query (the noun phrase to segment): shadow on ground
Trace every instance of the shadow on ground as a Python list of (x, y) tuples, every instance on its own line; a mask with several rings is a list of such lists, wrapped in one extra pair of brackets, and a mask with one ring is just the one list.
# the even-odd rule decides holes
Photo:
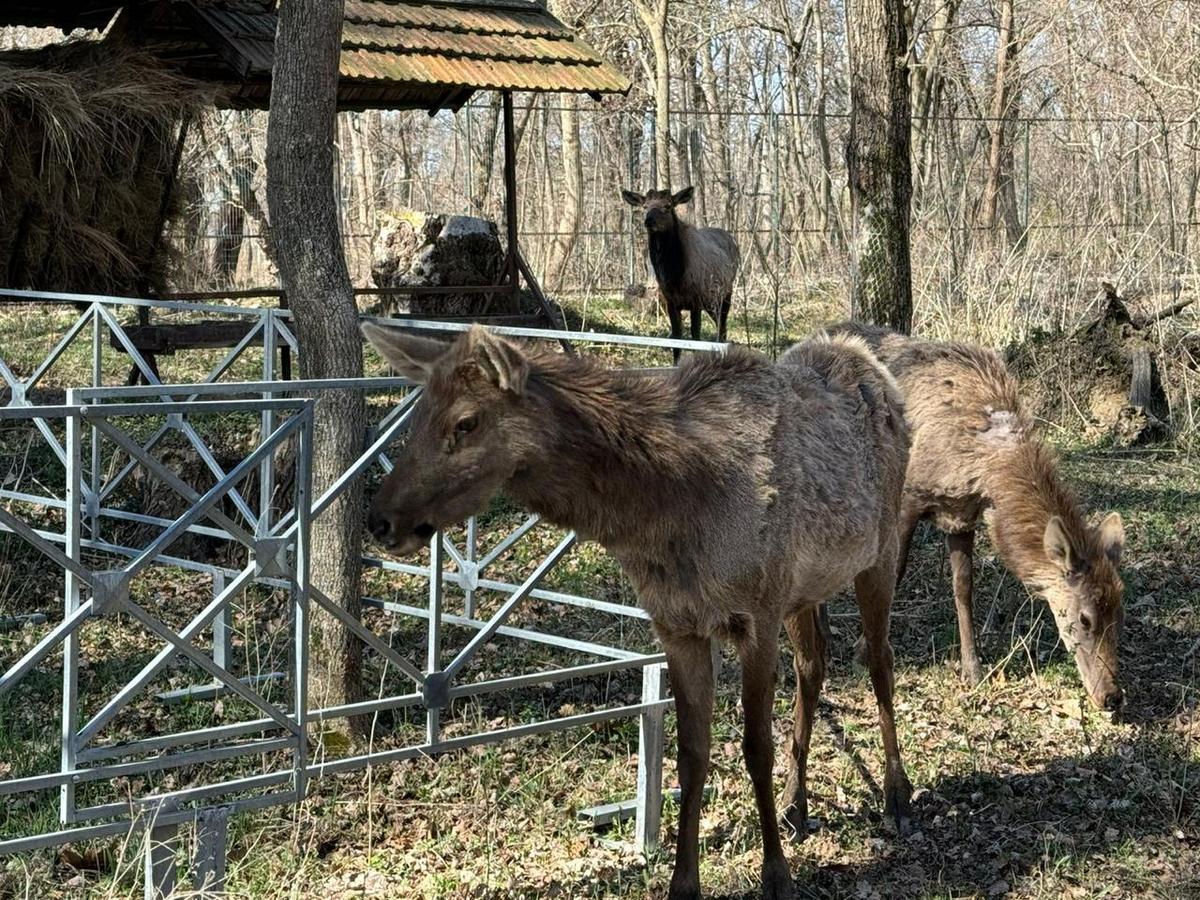
[[(1195, 826), (1197, 778), (1186, 757), (1149, 742), (1138, 742), (1113, 753), (1050, 761), (1038, 771), (1008, 774), (977, 773), (944, 777), (918, 793), (914, 805), (920, 831), (906, 839), (877, 841), (873, 857), (861, 863), (818, 866), (797, 879), (797, 896), (832, 898), (848, 897), (1005, 896), (1019, 890), (1025, 880), (1073, 864), (1118, 865), (1128, 846), (1148, 842), (1162, 845), (1162, 870), (1142, 859), (1136, 863), (1152, 889), (1156, 885), (1160, 896), (1189, 896), (1186, 889), (1200, 887), (1194, 863), (1200, 858), (1200, 843)], [(794, 862), (803, 862), (803, 845), (793, 855)]]

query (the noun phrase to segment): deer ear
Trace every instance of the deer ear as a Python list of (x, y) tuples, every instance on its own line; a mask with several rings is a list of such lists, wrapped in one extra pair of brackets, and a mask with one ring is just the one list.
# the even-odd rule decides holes
[(1064, 575), (1068, 574), (1076, 570), (1079, 558), (1060, 517), (1054, 516), (1047, 523), (1044, 534), (1044, 549), (1047, 559), (1062, 571)]
[(427, 382), (437, 361), (450, 347), (447, 343), (406, 333), (403, 329), (384, 327), (371, 322), (363, 322), (360, 327), (364, 336), (400, 375), (420, 383)]
[(621, 193), (624, 200), (630, 205), (636, 207), (641, 207), (644, 203), (645, 199), (644, 195), (628, 190), (622, 190)]
[(1118, 512), (1112, 512), (1102, 521), (1098, 528), (1098, 536), (1101, 547), (1108, 558), (1115, 565), (1119, 564), (1125, 542), (1125, 536), (1122, 518)]
[(672, 206), (681, 205), (689, 203), (692, 199), (694, 194), (694, 187), (688, 186), (672, 196)]
[(527, 358), (519, 346), (475, 324), (470, 330), (468, 339), (472, 358), (489, 380), (503, 391), (519, 396), (523, 394), (528, 376), (529, 366)]

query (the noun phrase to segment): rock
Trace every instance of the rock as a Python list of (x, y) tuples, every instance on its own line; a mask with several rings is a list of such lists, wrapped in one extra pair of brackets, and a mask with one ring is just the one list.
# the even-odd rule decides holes
[[(496, 222), (469, 216), (436, 214), (404, 209), (380, 214), (380, 225), (372, 247), (372, 279), (377, 287), (491, 285), (500, 280), (505, 259)], [(516, 312), (509, 297), (466, 294), (414, 295), (407, 305), (409, 311), (416, 315), (464, 316)], [(403, 307), (404, 296), (399, 296), (389, 305), (392, 310)]]

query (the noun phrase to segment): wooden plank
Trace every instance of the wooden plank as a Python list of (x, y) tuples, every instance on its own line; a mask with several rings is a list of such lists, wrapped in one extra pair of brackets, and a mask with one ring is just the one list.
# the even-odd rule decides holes
[[(207, 321), (201, 323), (129, 326), (124, 329), (126, 334), (139, 352), (166, 355), (171, 355), (177, 350), (216, 348), (226, 348), (236, 346), (257, 323), (251, 322)], [(115, 334), (110, 334), (110, 346), (124, 353), (124, 348)]]

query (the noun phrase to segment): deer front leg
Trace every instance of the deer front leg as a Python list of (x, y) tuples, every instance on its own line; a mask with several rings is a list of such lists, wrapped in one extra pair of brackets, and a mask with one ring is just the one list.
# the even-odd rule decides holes
[(691, 335), (692, 340), (700, 341), (702, 334), (702, 312), (698, 307), (694, 307), (690, 313)]
[(773, 787), (774, 744), (772, 730), (773, 705), (778, 653), (778, 621), (757, 624), (755, 643), (742, 643), (738, 649), (743, 668), (742, 683), (742, 698), (745, 721), (743, 737), (743, 754), (754, 791), (760, 820), (763, 844), (762, 893), (765, 900), (781, 900), (792, 897), (792, 880), (781, 843)]
[(973, 620), (973, 548), (975, 535), (973, 531), (949, 534), (947, 538), (960, 640), (961, 676), (964, 682), (972, 686), (980, 683), (983, 679), (982, 668), (978, 657)]
[[(670, 337), (677, 340), (682, 337), (682, 325), (681, 310), (673, 304), (669, 302), (667, 304), (667, 310), (670, 323)], [(672, 349), (673, 361), (677, 365), (680, 359), (681, 351), (678, 347)]]
[(885, 758), (884, 792), (886, 813), (892, 816), (900, 833), (905, 835), (911, 831), (911, 784), (901, 763), (893, 707), (894, 673), (894, 658), (889, 639), (889, 616), (895, 581), (895, 559), (878, 561), (876, 566), (861, 573), (855, 579), (855, 589), (864, 631), (864, 651), (878, 705)]
[(677, 766), (680, 784), (679, 820), (675, 864), (670, 885), (669, 900), (698, 900), (700, 893), (698, 858), (700, 806), (710, 758), (711, 724), (714, 692), (710, 639), (687, 635), (662, 636), (675, 703), (678, 726), (678, 753)]
[(797, 682), (797, 694), (795, 700), (795, 714), (788, 779), (783, 796), (783, 820), (795, 840), (801, 840), (808, 836), (808, 808), (806, 784), (806, 769), (813, 722), (825, 673), (825, 636), (819, 622), (817, 609), (809, 608), (791, 614), (785, 620), (784, 624), (794, 649), (794, 666)]

